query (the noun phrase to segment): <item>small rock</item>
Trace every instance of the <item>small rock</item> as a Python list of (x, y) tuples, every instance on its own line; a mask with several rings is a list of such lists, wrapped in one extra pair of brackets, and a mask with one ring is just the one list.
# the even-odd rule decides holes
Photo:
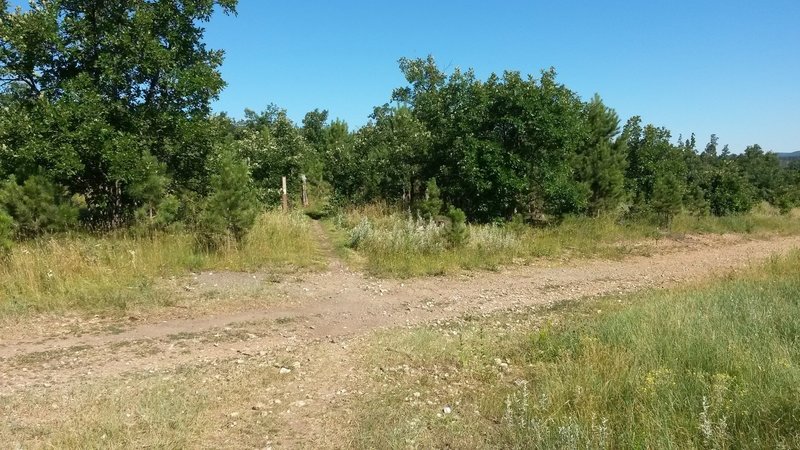
[(443, 413), (446, 414), (450, 414), (452, 411), (451, 407), (447, 406), (446, 405), (443, 409)]
[(283, 375), (291, 373), (291, 369), (285, 367), (281, 367), (279, 370), (279, 373)]
[(258, 411), (262, 410), (266, 408), (266, 405), (262, 403), (259, 402), (252, 406), (252, 410), (257, 411)]

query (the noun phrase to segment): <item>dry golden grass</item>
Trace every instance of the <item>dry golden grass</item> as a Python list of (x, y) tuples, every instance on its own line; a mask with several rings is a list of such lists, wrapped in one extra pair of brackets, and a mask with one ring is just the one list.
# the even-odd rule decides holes
[(193, 236), (187, 233), (143, 235), (117, 234), (103, 236), (77, 235), (54, 236), (17, 245), (0, 266), (0, 316), (69, 310), (91, 311), (124, 310), (131, 306), (166, 305), (174, 301), (172, 295), (157, 288), (157, 279), (183, 275), (193, 270), (219, 270), (248, 271), (266, 268), (281, 272), (322, 267), (324, 263), (307, 218), (299, 214), (287, 215), (269, 211), (261, 216), (243, 244), (236, 245), (232, 242), (212, 253), (199, 250)]

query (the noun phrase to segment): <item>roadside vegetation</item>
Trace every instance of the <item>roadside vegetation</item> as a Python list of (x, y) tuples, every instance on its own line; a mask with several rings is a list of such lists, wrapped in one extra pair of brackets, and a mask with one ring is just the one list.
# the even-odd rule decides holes
[(340, 247), (349, 250), (350, 262), (378, 276), (403, 277), (452, 273), (460, 270), (481, 269), (496, 270), (504, 266), (530, 263), (540, 259), (553, 261), (580, 258), (602, 258), (615, 259), (633, 254), (648, 254), (660, 238), (677, 238), (691, 234), (741, 234), (757, 238), (771, 235), (800, 233), (799, 211), (783, 213), (765, 203), (747, 213), (719, 217), (711, 215), (700, 216), (683, 213), (676, 215), (668, 225), (662, 226), (640, 219), (622, 219), (609, 215), (596, 217), (570, 216), (564, 218), (558, 225), (531, 227), (520, 220), (490, 224), (466, 223), (459, 244), (453, 244), (451, 219), (444, 217), (440, 220), (426, 219), (417, 214), (378, 205), (348, 209), (332, 216), (331, 222)]
[[(0, 398), (0, 407), (9, 419), (0, 423), (0, 441), (62, 448), (115, 447), (270, 446), (290, 409), (297, 410), (328, 402), (317, 396), (310, 400), (292, 383), (306, 377), (307, 383), (333, 376), (337, 383), (322, 389), (324, 393), (354, 391), (322, 414), (316, 431), (320, 448), (738, 448), (797, 448), (800, 443), (800, 345), (800, 253), (796, 252), (740, 273), (677, 288), (570, 302), (536, 309), (452, 318), (428, 325), (381, 331), (347, 342), (349, 382), (329, 373), (310, 373), (313, 362), (298, 364), (286, 353), (245, 356), (238, 353), (210, 364), (190, 364), (169, 370), (87, 379), (84, 383), (39, 387)], [(149, 342), (130, 343), (132, 351), (148, 352)], [(224, 331), (211, 329), (204, 337), (214, 342)], [(293, 367), (293, 372), (281, 374), (278, 367)], [(335, 365), (321, 357), (320, 367)]]
[(384, 387), (357, 407), (358, 419), (352, 443), (358, 447), (425, 448), (733, 448), (740, 446), (764, 448), (797, 448), (800, 444), (800, 345), (800, 252), (772, 261), (764, 266), (705, 284), (563, 305), (533, 314), (506, 314), (484, 318), (468, 317), (438, 326), (383, 332), (369, 344), (366, 361), (375, 383)]
[(285, 273), (297, 270), (320, 268), (324, 263), (306, 216), (299, 214), (285, 214), (278, 212), (267, 212), (260, 215), (246, 237), (240, 243), (233, 238), (218, 242), (213, 251), (197, 244), (197, 236), (187, 231), (140, 233), (115, 232), (106, 234), (68, 233), (42, 237), (20, 243), (7, 254), (0, 265), (0, 317), (62, 311), (105, 312), (123, 311), (135, 307), (171, 305), (175, 300), (175, 293), (160, 288), (163, 280), (172, 276), (185, 277), (190, 271), (217, 270), (252, 271), (269, 267), (270, 272)]

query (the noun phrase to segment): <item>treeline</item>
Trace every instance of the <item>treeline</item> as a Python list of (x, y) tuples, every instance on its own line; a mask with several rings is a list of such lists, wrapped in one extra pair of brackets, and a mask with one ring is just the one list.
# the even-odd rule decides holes
[(539, 222), (555, 221), (566, 215), (611, 215), (644, 217), (664, 223), (680, 211), (721, 215), (748, 211), (756, 202), (766, 201), (785, 211), (800, 203), (800, 164), (781, 166), (776, 155), (751, 145), (740, 156), (718, 147), (716, 137), (699, 149), (694, 137), (674, 141), (669, 131), (631, 118), (622, 126), (616, 113), (596, 96), (587, 102), (558, 81), (552, 69), (536, 78), (509, 71), (480, 81), (472, 71), (443, 72), (432, 59), (402, 59), (399, 66), (409, 84), (391, 93), (391, 103), (375, 108), (368, 124), (356, 130), (318, 109), (307, 114), (301, 124), (294, 124), (280, 108), (272, 107), (260, 113), (247, 111), (243, 120), (212, 114), (209, 105), (225, 86), (218, 70), (224, 54), (204, 47), (202, 26), (218, 6), (226, 13), (235, 12), (236, 0), (128, 0), (120, 2), (62, 1), (34, 1), (30, 10), (10, 10), (7, 1), (0, 1), (0, 181), (0, 243), (73, 228), (104, 230), (133, 226), (144, 230), (188, 228), (196, 232), (204, 244), (212, 247), (222, 239), (243, 237), (260, 209), (280, 202), (280, 177), (288, 176), (290, 193), (298, 193), (301, 176), (305, 174), (315, 193), (339, 205), (380, 201), (401, 204), (423, 215), (436, 216), (446, 207), (462, 209), (469, 220), (485, 222), (518, 218)]

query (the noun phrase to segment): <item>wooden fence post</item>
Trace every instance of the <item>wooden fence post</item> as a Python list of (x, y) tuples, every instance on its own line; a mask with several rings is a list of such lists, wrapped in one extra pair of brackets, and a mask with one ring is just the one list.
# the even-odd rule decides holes
[(303, 207), (308, 207), (309, 204), (307, 188), (307, 177), (303, 174), (302, 176), (301, 174), (302, 186), (302, 201)]
[(287, 183), (287, 179), (284, 175), (282, 178), (282, 204), (283, 210), (284, 212), (288, 212), (288, 200)]

